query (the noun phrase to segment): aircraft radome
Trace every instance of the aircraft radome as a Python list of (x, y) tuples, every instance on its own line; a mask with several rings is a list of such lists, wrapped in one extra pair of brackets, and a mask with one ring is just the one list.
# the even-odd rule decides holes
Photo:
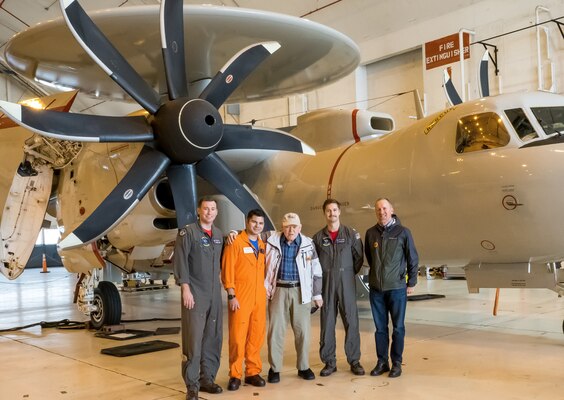
[[(149, 126), (139, 119), (98, 120), (113, 131), (121, 127), (115, 137), (103, 136), (109, 132), (80, 131), (85, 125), (80, 115), (63, 114), (70, 131), (59, 126), (49, 112), (27, 113), (23, 107), (3, 104), (4, 110), (26, 127), (65, 141), (67, 137), (113, 142), (105, 144), (87, 143), (70, 166), (61, 170), (57, 192), (60, 225), (64, 230), (61, 252), (67, 269), (91, 276), (82, 281), (79, 300), (84, 311), (91, 311), (95, 325), (116, 322), (119, 296), (113, 285), (101, 285), (91, 296), (96, 277), (91, 268), (103, 268), (108, 262), (127, 270), (161, 270), (170, 259), (170, 242), (174, 239), (177, 226), (193, 220), (197, 185), (201, 193), (215, 189), (195, 179), (195, 171), (218, 190), (223, 230), (241, 222), (241, 213), (262, 203), (273, 221), (279, 221), (283, 213), (291, 210), (300, 213), (305, 233), (313, 233), (322, 223), (321, 202), (330, 195), (343, 202), (343, 220), (362, 232), (375, 222), (373, 206), (376, 197), (390, 197), (402, 222), (412, 230), (424, 266), (464, 266), (470, 291), (483, 287), (541, 287), (564, 293), (564, 276), (560, 263), (564, 258), (564, 227), (560, 227), (564, 212), (557, 200), (562, 195), (559, 183), (564, 171), (564, 96), (545, 93), (523, 93), (483, 98), (457, 105), (422, 119), (405, 129), (394, 131), (392, 117), (368, 111), (318, 111), (302, 116), (292, 134), (314, 145), (317, 156), (306, 155), (308, 148), (293, 137), (262, 130), (255, 137), (279, 138), (280, 147), (237, 148), (221, 142), (238, 129), (226, 128), (206, 155), (187, 148), (190, 158), (179, 158), (167, 149), (174, 146), (161, 137), (158, 125), (170, 117)], [(160, 106), (176, 117), (179, 111), (167, 109), (182, 78), (177, 74), (184, 56), (167, 62), (170, 101), (162, 106), (149, 89), (130, 90), (136, 84), (128, 84), (129, 94), (159, 120)], [(23, 32), (21, 51), (17, 37), (7, 47), (22, 66), (32, 56)], [(131, 186), (140, 202), (124, 202), (117, 217), (108, 203), (122, 197)], [(164, 158), (138, 144), (152, 138), (164, 152)], [(90, 54), (104, 44), (81, 41)], [(229, 183), (226, 187), (209, 171), (217, 168)], [(201, 119), (216, 113), (207, 105)], [(244, 193), (245, 200), (237, 199), (236, 192)], [(70, 26), (77, 22), (67, 14)], [(17, 72), (32, 73), (30, 67)], [(277, 53), (257, 68), (257, 72)], [(172, 34), (163, 29), (164, 38)], [(342, 76), (334, 71), (327, 76)], [(97, 214), (108, 218), (91, 218)]]

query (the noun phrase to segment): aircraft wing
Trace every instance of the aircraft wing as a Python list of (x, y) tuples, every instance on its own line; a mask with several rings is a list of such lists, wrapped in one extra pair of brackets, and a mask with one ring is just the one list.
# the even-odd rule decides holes
[[(190, 86), (205, 85), (230, 58), (241, 49), (258, 42), (277, 41), (282, 47), (260, 66), (229, 98), (230, 103), (271, 98), (310, 90), (338, 79), (353, 71), (360, 59), (358, 47), (351, 39), (325, 26), (303, 19), (284, 15), (237, 8), (184, 5), (184, 32), (187, 79)], [(61, 88), (75, 88), (88, 95), (122, 100), (125, 96), (123, 90), (106, 75), (91, 58), (86, 56), (61, 18), (32, 27), (16, 35), (6, 47), (5, 58), (12, 69), (29, 78)], [(88, 13), (95, 23), (144, 80), (154, 87), (164, 80), (164, 66), (161, 51), (158, 5), (138, 7), (125, 7)]]

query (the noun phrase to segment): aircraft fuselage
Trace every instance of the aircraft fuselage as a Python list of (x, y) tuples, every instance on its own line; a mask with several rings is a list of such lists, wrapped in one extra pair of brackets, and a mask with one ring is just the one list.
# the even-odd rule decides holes
[[(271, 215), (276, 223), (288, 211), (298, 212), (302, 219), (304, 233), (313, 234), (324, 225), (321, 205), (326, 197), (334, 197), (343, 203), (342, 222), (354, 227), (362, 234), (376, 222), (373, 205), (377, 198), (386, 197), (390, 199), (401, 222), (412, 230), (420, 255), (422, 265), (447, 265), (464, 266), (472, 263), (510, 263), (536, 261), (554, 261), (564, 258), (564, 210), (558, 202), (564, 192), (561, 183), (564, 172), (564, 142), (524, 148), (503, 111), (508, 108), (548, 105), (564, 105), (562, 96), (530, 94), (519, 96), (484, 99), (465, 104), (416, 122), (411, 126), (381, 138), (360, 142), (321, 152), (310, 158), (279, 154), (265, 163), (265, 174), (252, 174), (255, 180), (251, 186), (266, 205), (270, 205)], [(506, 146), (457, 154), (455, 143), (458, 123), (461, 118), (493, 111), (501, 118), (512, 138)]]

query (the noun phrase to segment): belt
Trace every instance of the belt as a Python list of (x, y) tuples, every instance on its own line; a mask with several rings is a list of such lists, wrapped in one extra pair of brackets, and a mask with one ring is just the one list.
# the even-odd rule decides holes
[(300, 287), (300, 282), (280, 282), (282, 283), (277, 283), (277, 287), (286, 288), (291, 288)]

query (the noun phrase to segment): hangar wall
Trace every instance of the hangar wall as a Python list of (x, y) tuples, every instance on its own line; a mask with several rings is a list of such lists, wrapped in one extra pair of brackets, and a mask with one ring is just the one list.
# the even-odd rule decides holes
[[(470, 41), (472, 43), (488, 39), (487, 43), (498, 46), (498, 76), (491, 61), (489, 68), (491, 95), (528, 90), (537, 90), (537, 28), (526, 29), (513, 33), (509, 32), (533, 26), (536, 22), (535, 8), (540, 4), (530, 0), (491, 0), (476, 2), (466, 7), (441, 15), (438, 9), (436, 17), (417, 23), (406, 22), (402, 28), (373, 39), (357, 42), (361, 51), (361, 72), (351, 74), (338, 82), (307, 94), (290, 98), (242, 105), (240, 119), (242, 123), (255, 118), (259, 126), (278, 127), (293, 123), (298, 114), (324, 107), (339, 108), (369, 107), (376, 111), (389, 112), (396, 120), (398, 127), (408, 125), (414, 112), (413, 99), (407, 96), (378, 105), (376, 100), (364, 102), (369, 99), (416, 88), (425, 99), (424, 106), (429, 114), (438, 111), (448, 105), (442, 86), (442, 69), (451, 66), (453, 83), (461, 93), (460, 63), (456, 62), (435, 69), (425, 70), (424, 43), (456, 33), (461, 29), (467, 29), (475, 32)], [(562, 93), (564, 89), (564, 38), (555, 22), (544, 25), (548, 31), (554, 69), (552, 91)], [(467, 99), (478, 98), (477, 68), (485, 47), (478, 43), (470, 45), (470, 58), (464, 62)], [(564, 16), (564, 0), (549, 0), (542, 3), (550, 12), (539, 12), (540, 22)], [(307, 18), (323, 23), (328, 23), (328, 16), (313, 14)], [(546, 63), (546, 44), (541, 45), (543, 62)], [(544, 87), (550, 87), (549, 79), (545, 79)], [(374, 23), (378, 24), (379, 15), (374, 15)], [(368, 6), (367, 13), (374, 9)]]
[[(411, 91), (417, 89), (421, 95), (424, 87), (423, 80), (422, 50), (419, 48), (366, 65), (367, 85), (367, 108), (393, 115), (396, 123), (396, 128), (401, 128), (410, 125), (416, 117), (415, 100)], [(397, 96), (389, 97), (389, 93), (405, 93)]]

